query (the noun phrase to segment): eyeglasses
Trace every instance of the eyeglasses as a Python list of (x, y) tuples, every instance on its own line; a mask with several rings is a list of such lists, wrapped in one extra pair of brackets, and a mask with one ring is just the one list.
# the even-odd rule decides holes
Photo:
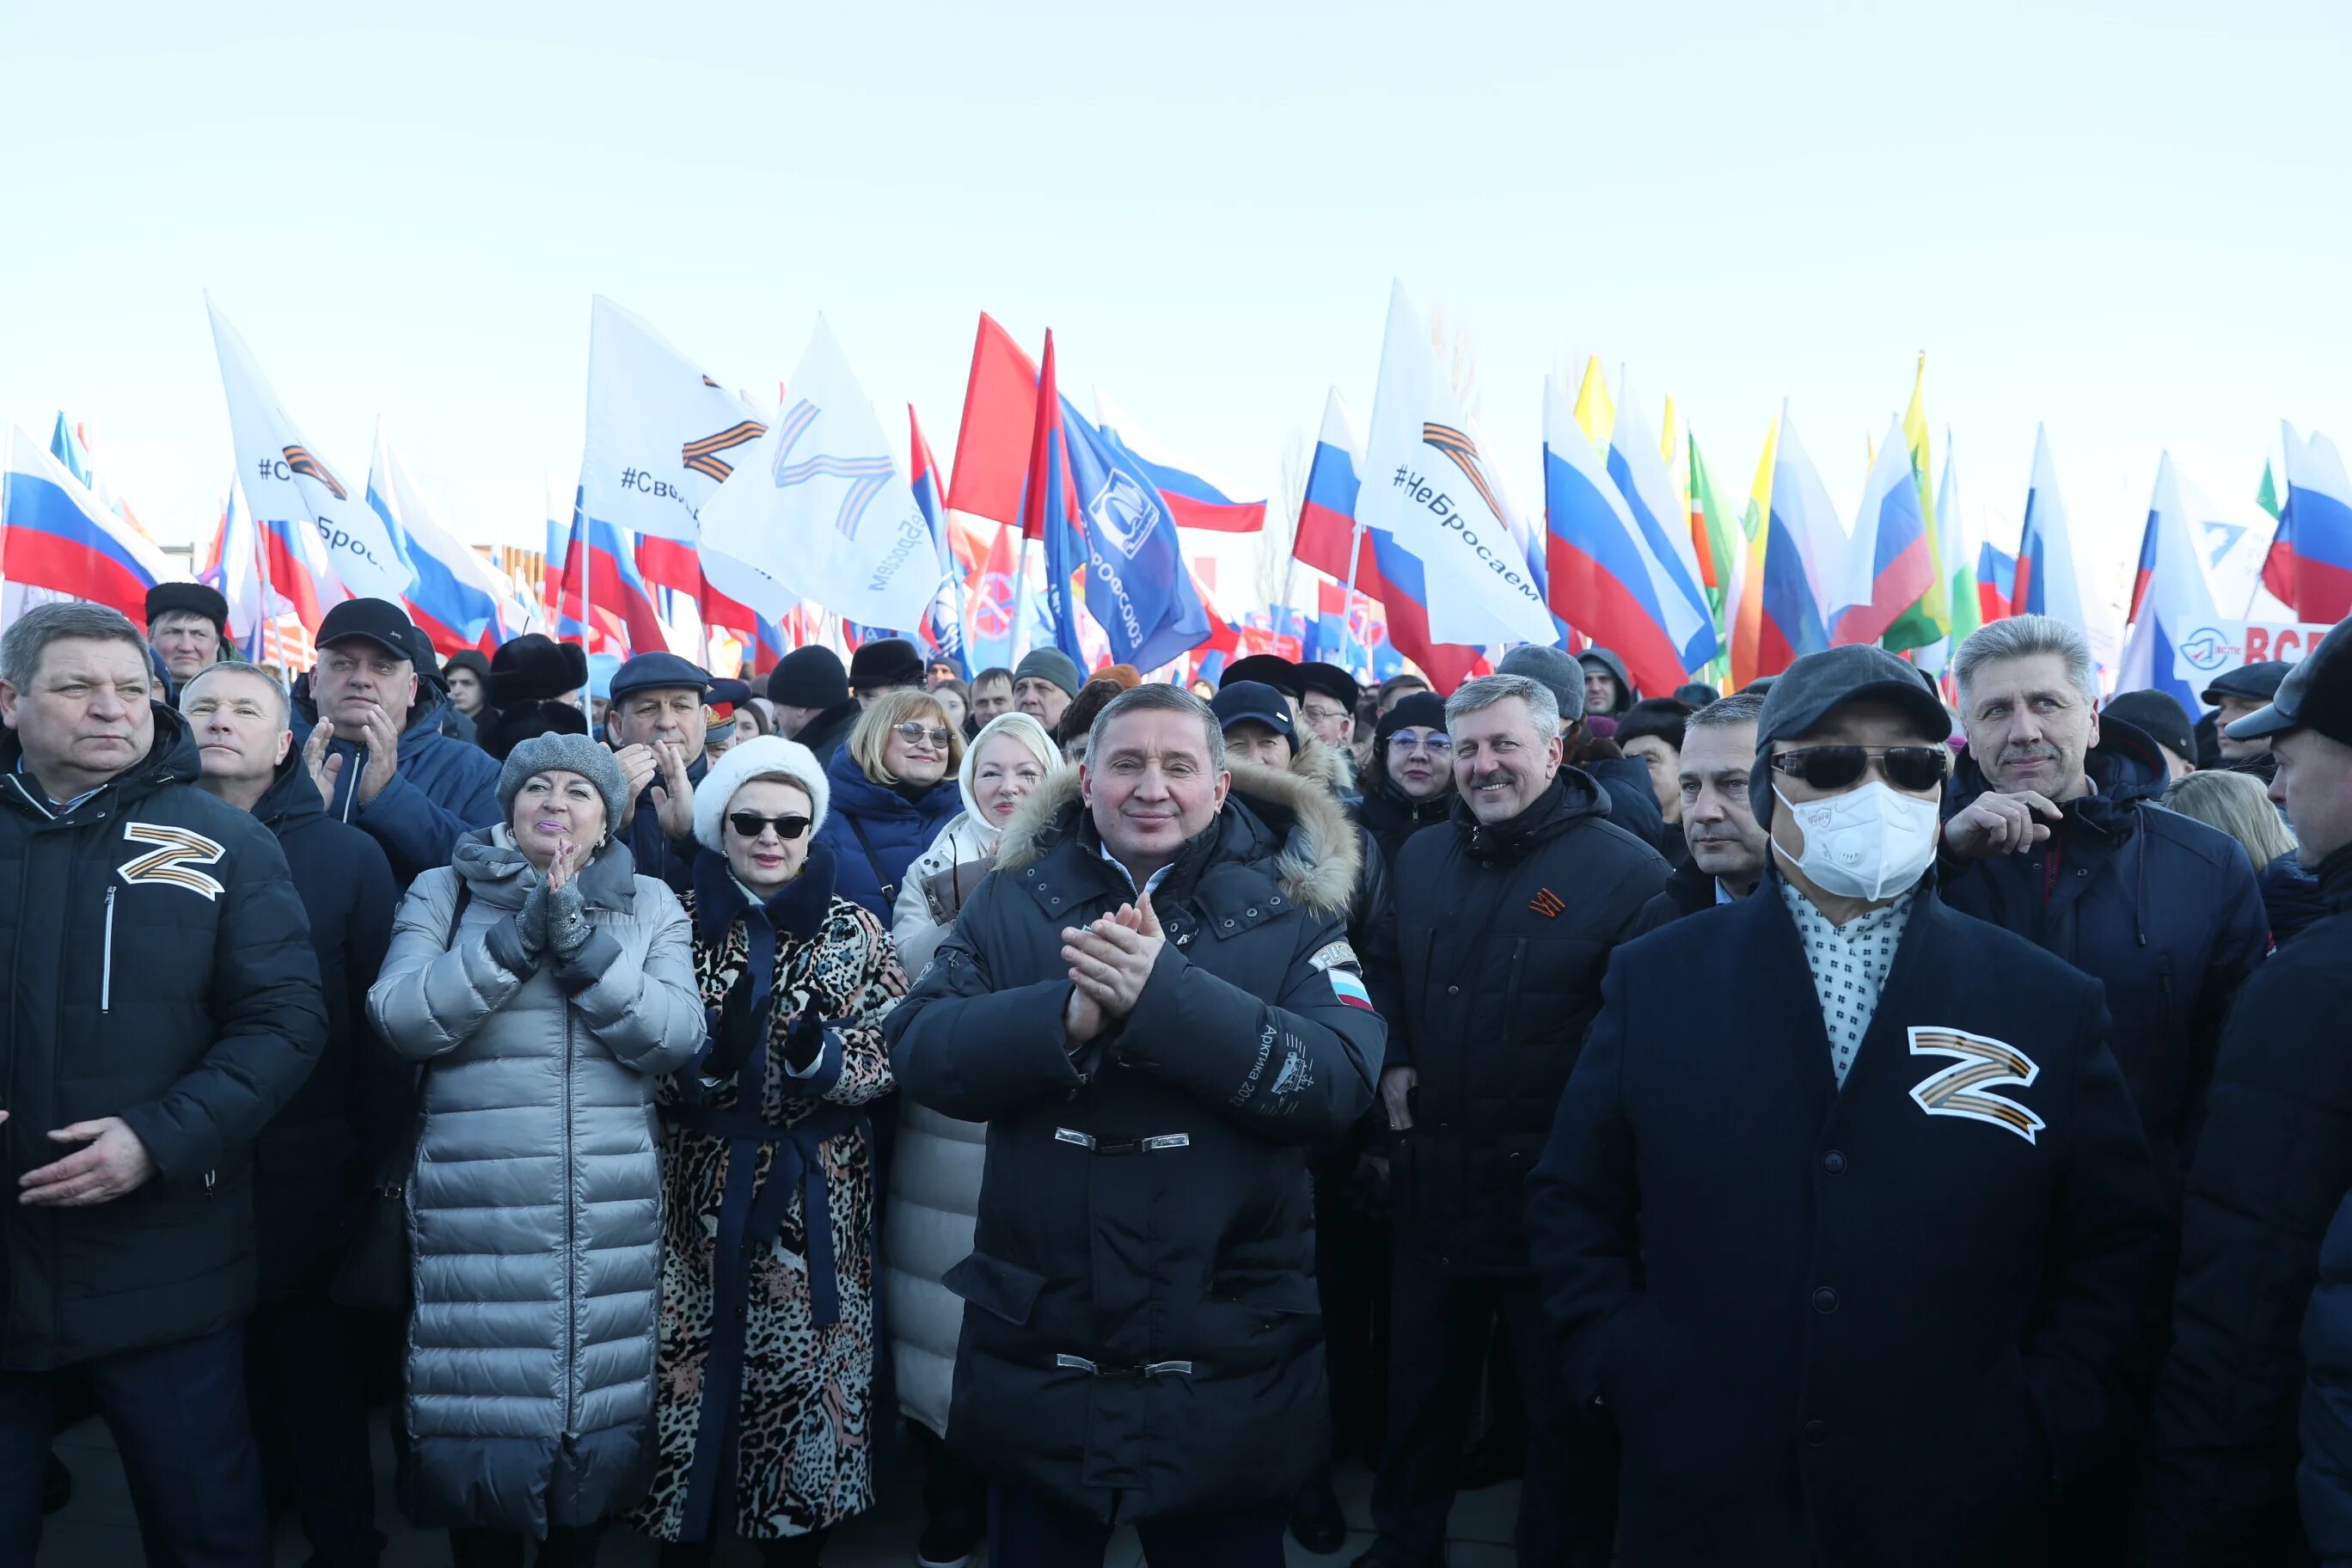
[(919, 722), (910, 721), (892, 727), (893, 732), (911, 745), (927, 741), (935, 748), (946, 749), (950, 743), (951, 731), (944, 728), (928, 727)]
[(1775, 771), (1801, 778), (1813, 788), (1827, 790), (1843, 788), (1862, 777), (1870, 760), (1877, 759), (1885, 777), (1895, 787), (1917, 793), (1940, 785), (1948, 774), (1950, 756), (1948, 747), (1933, 745), (1881, 747), (1833, 744), (1796, 749), (1771, 756), (1770, 764)]
[(1406, 755), (1417, 751), (1423, 751), (1435, 757), (1444, 757), (1451, 753), (1452, 744), (1449, 737), (1443, 735), (1433, 735), (1420, 741), (1404, 734), (1392, 735), (1389, 742), (1389, 749), (1394, 754)]
[(748, 841), (756, 839), (772, 825), (781, 838), (788, 841), (800, 838), (808, 829), (812, 820), (809, 816), (794, 814), (769, 816), (747, 811), (730, 812), (726, 819), (737, 835)]

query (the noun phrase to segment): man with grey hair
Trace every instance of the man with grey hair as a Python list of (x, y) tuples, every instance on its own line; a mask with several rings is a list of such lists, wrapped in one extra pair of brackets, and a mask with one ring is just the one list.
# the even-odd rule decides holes
[(1588, 708), (1586, 664), (1559, 648), (1529, 643), (1507, 650), (1497, 665), (1497, 673), (1527, 677), (1544, 686), (1553, 696), (1559, 715), (1559, 731), (1564, 743), (1563, 761), (1581, 769), (1600, 785), (1607, 800), (1612, 823), (1658, 849), (1667, 846), (1666, 826), (1645, 763), (1625, 756), (1615, 739), (1597, 733), (1590, 717), (1600, 710)]
[(324, 1033), (319, 979), (301, 907), (277, 842), (251, 816), (197, 789), (199, 745), (186, 720), (158, 701), (145, 641), (124, 616), (99, 605), (63, 602), (26, 610), (0, 640), (0, 945), (11, 955), (0, 1024), (0, 1068), (9, 1085), (0, 1138), (19, 1192), (0, 1223), (0, 1562), (35, 1561), (56, 1388), (68, 1373), (85, 1378), (119, 1443), (151, 1561), (228, 1565), (268, 1562), (271, 1535), (243, 1387), (242, 1321), (255, 1301), (252, 1143), (305, 1080)]
[(1558, 1394), (1557, 1359), (1543, 1322), (1522, 1219), (1522, 1189), (1600, 1002), (1601, 980), (1614, 948), (1637, 931), (1644, 906), (1666, 885), (1669, 868), (1654, 849), (1611, 822), (1606, 798), (1589, 774), (1563, 764), (1559, 701), (1545, 681), (1505, 672), (1467, 681), (1445, 704), (1458, 804), (1452, 823), (1409, 837), (1399, 856), (1394, 942), (1402, 970), (1381, 1093), (1391, 1134), (1397, 1243), (1392, 1268), (1390, 1419), (1371, 1507), (1380, 1539), (1359, 1562), (1365, 1568), (1412, 1568), (1441, 1562), (1460, 1452), (1498, 1319), (1507, 1339), (1528, 1415), (1528, 1446), (1516, 1534), (1521, 1563), (1607, 1563), (1612, 1533), (1614, 1475), (1606, 1431)]
[(2114, 1024), (2114, 1048), (2144, 1122), (2168, 1197), (2176, 1194), (2229, 1005), (2268, 949), (2268, 921), (2247, 857), (2224, 833), (2160, 807), (2169, 772), (2156, 742), (2132, 724), (2098, 713), (2091, 653), (2082, 632), (2054, 616), (2023, 616), (1990, 623), (1963, 642), (1953, 662), (1968, 742), (1946, 802), (1942, 838), (1943, 895), (1950, 906), (2012, 931), (2104, 983)]
[(1096, 719), (1086, 762), (1033, 793), (1003, 833), (995, 864), (885, 1027), (899, 1087), (916, 1103), (989, 1128), (972, 1252), (944, 1281), (965, 1303), (948, 1440), (992, 1482), (989, 1561), (1006, 1564), (1100, 1563), (1115, 1521), (1134, 1521), (1155, 1565), (1279, 1568), (1285, 1513), (1328, 1450), (1307, 1157), (1371, 1106), (1385, 1037), (1345, 931), (1359, 856), (1354, 828), (1328, 789), (1287, 773), (1251, 769), (1237, 784), (1210, 707), (1177, 687), (1150, 683), (1121, 693)]

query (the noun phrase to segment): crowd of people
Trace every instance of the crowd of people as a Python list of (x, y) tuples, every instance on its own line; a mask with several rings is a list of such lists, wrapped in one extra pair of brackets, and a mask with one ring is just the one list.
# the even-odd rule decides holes
[[(297, 679), (234, 657), (217, 594), (171, 584), (132, 621), (82, 603), (27, 608), (0, 636), (0, 923), (9, 945), (0, 1131), (20, 1200), (0, 1230), (0, 1563), (27, 1564), (71, 1478), (51, 1450), (59, 1423), (93, 1408), (115, 1434), (151, 1563), (256, 1568), (291, 1512), (320, 1568), (378, 1564), (387, 1506), (446, 1537), (457, 1567), (592, 1564), (613, 1530), (639, 1531), (677, 1568), (740, 1539), (770, 1564), (811, 1564), (902, 1465), (919, 1472), (919, 1568), (1095, 1566), (1125, 1522), (1155, 1568), (1261, 1568), (1347, 1548), (1334, 1468), (1370, 1465), (1374, 1539), (1354, 1568), (1439, 1565), (1457, 1492), (1513, 1474), (1521, 1564), (2299, 1563), (2352, 1551), (2352, 621), (2294, 666), (2249, 665), (2214, 681), (2201, 722), (2157, 691), (2101, 700), (2083, 634), (2039, 616), (1992, 622), (1954, 650), (1949, 689), (1875, 647), (1833, 647), (1738, 692), (1640, 693), (1612, 653), (1519, 647), (1451, 693), (1261, 654), (1192, 690), (1041, 649), (971, 678), (893, 637), (722, 679), (668, 651), (614, 661), (539, 636), (441, 659), (397, 605), (361, 598), (330, 609)], [(398, 1496), (378, 1498), (368, 1447), (373, 1408), (390, 1405)]]

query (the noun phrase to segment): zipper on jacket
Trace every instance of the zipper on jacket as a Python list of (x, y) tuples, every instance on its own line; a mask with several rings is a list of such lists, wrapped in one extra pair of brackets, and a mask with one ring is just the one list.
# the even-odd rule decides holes
[(114, 947), (114, 930), (117, 888), (110, 883), (107, 889), (105, 903), (100, 1009), (102, 1015), (110, 1011), (110, 988), (111, 968)]
[(568, 1436), (577, 1432), (578, 1394), (582, 1373), (579, 1337), (579, 1309), (580, 1281), (577, 1265), (582, 1239), (576, 1233), (577, 1217), (574, 1184), (573, 1126), (574, 1114), (572, 1018), (571, 1000), (564, 997), (563, 1126), (564, 1173), (565, 1262), (567, 1337), (565, 1368), (563, 1434)]

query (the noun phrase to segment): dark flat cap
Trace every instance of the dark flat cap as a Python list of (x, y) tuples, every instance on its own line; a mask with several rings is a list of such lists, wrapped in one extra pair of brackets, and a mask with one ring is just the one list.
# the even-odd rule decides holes
[(614, 673), (609, 697), (617, 703), (626, 694), (641, 689), (686, 689), (700, 693), (708, 691), (712, 679), (705, 669), (680, 656), (664, 650), (634, 655)]

